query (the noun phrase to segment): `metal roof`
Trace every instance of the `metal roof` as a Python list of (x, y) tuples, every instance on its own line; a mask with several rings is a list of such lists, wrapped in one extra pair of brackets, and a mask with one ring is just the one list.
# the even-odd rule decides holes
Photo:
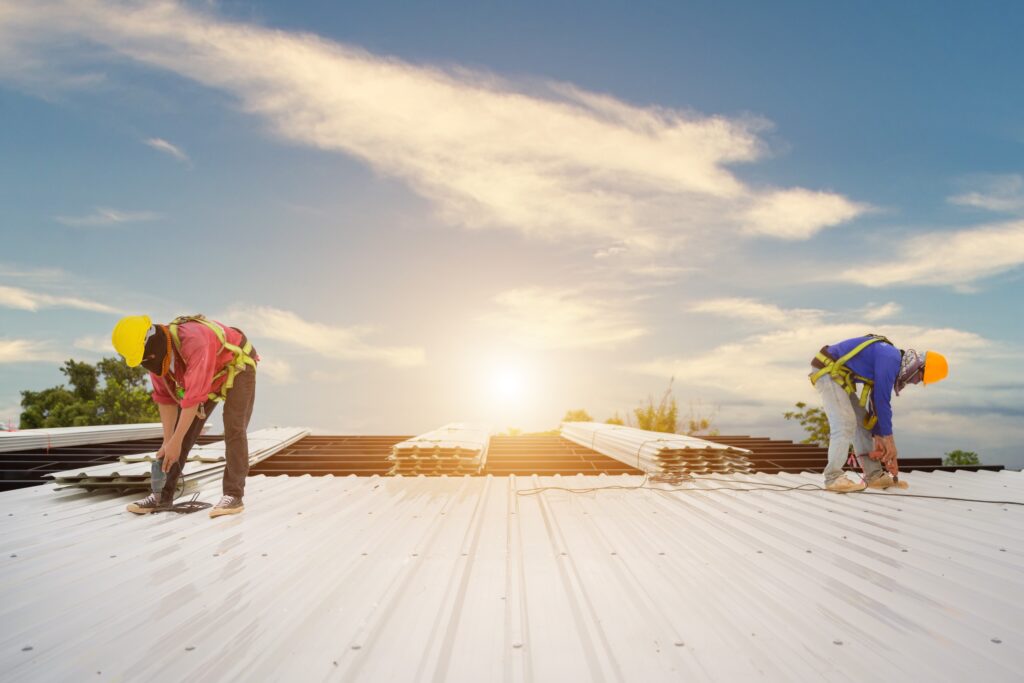
[[(393, 463), (388, 458), (394, 445), (409, 438), (405, 436), (320, 435), (307, 437), (255, 466), (252, 474), (324, 475), (329, 473), (338, 476), (353, 474), (364, 476), (389, 473)], [(492, 436), (482, 474), (504, 475), (637, 474), (641, 470), (553, 434), (544, 435)], [(818, 446), (760, 437), (715, 435), (714, 440), (719, 443), (751, 450), (750, 458), (756, 471), (770, 473), (823, 470), (827, 459), (827, 449)], [(956, 468), (942, 468), (942, 458), (900, 458), (900, 472), (939, 469), (1001, 470), (1003, 465), (987, 465)]]
[[(88, 467), (116, 461), (122, 456), (155, 451), (161, 446), (162, 438), (152, 438), (113, 443), (104, 443), (0, 453), (0, 491), (45, 483), (48, 475), (64, 470), (80, 467)], [(222, 436), (203, 434), (197, 438), (197, 444), (203, 445), (222, 439)]]
[[(203, 514), (133, 516), (123, 510), (130, 497), (33, 487), (0, 494), (0, 677), (4, 680), (389, 680), (509, 681), (848, 680), (1020, 680), (1024, 656), (1024, 507), (913, 498), (891, 493), (835, 494), (816, 491), (695, 491), (691, 489), (736, 486), (703, 479), (678, 492), (634, 488), (575, 493), (556, 490), (516, 495), (538, 486), (586, 487), (637, 486), (641, 476), (581, 476), (571, 477), (253, 477), (248, 481), (244, 514), (211, 520)], [(910, 493), (1024, 501), (1024, 473), (1008, 472), (909, 472)], [(818, 483), (819, 474), (733, 475), (761, 487)], [(207, 484), (204, 498), (216, 498), (220, 486)]]

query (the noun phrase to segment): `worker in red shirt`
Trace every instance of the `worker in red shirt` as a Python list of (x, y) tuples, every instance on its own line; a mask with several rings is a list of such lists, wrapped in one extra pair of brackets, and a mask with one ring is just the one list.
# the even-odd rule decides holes
[(217, 403), (224, 402), (223, 416), (226, 463), (223, 479), (223, 496), (210, 512), (210, 517), (243, 512), (244, 481), (248, 473), (249, 456), (246, 430), (253, 410), (258, 356), (241, 331), (198, 315), (180, 317), (168, 324), (153, 324), (149, 316), (131, 316), (121, 319), (112, 332), (112, 343), (129, 367), (142, 366), (148, 370), (153, 388), (152, 397), (158, 408), (164, 432), (163, 442), (153, 467), (153, 490), (147, 498), (129, 504), (127, 510), (137, 514), (145, 514), (167, 508), (172, 504), (179, 478), (190, 451)]

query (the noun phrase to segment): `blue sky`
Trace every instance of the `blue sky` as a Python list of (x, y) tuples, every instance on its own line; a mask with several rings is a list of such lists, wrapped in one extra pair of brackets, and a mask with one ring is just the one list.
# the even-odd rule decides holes
[(671, 376), (684, 411), (712, 412), (722, 432), (799, 437), (780, 414), (797, 400), (815, 401), (804, 368), (817, 347), (868, 331), (886, 334), (903, 347), (940, 350), (951, 359), (950, 380), (895, 398), (895, 434), (903, 455), (932, 456), (958, 447), (979, 451), (985, 461), (1024, 466), (1024, 346), (1019, 310), (1024, 243), (1024, 96), (1019, 86), (1024, 11), (1017, 4), (853, 3), (532, 3), (0, 2), (0, 358), (0, 418), (17, 420), (19, 390), (56, 384), (61, 358), (97, 359), (109, 351), (109, 330), (120, 314), (204, 312), (247, 330), (264, 356), (254, 425), (300, 424), (334, 432), (413, 433), (455, 420), (488, 419), (499, 428), (549, 429), (566, 409), (582, 407), (601, 419), (662, 391)]

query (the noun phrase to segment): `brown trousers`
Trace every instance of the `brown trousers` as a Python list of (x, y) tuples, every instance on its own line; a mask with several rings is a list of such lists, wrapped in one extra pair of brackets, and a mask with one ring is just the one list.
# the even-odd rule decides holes
[[(226, 462), (222, 486), (223, 494), (242, 498), (244, 493), (245, 481), (249, 468), (249, 455), (247, 437), (247, 430), (254, 406), (256, 382), (256, 369), (250, 366), (235, 376), (233, 386), (227, 393), (223, 410), (224, 439), (226, 447)], [(183, 466), (205, 423), (218, 403), (208, 400), (191, 425), (183, 440), (180, 457), (172, 466), (168, 474), (161, 494), (164, 500), (173, 500)]]

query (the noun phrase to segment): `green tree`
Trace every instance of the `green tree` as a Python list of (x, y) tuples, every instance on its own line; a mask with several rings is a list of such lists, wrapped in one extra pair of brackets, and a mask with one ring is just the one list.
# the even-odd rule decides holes
[(669, 383), (668, 387), (656, 405), (653, 396), (649, 395), (646, 404), (634, 409), (634, 414), (638, 428), (650, 431), (676, 433), (678, 426), (678, 404), (672, 393), (673, 377)]
[(606, 419), (604, 424), (618, 425), (622, 426), (626, 424), (617, 411), (613, 416)]
[(718, 411), (717, 407), (706, 411), (702, 401), (690, 401), (689, 411), (685, 421), (687, 426), (684, 434), (695, 436), (716, 436), (720, 434), (718, 428), (713, 424)]
[(948, 466), (957, 466), (980, 465), (981, 463), (979, 456), (976, 452), (966, 451), (958, 449), (945, 453), (944, 465)]
[[(159, 413), (149, 394), (146, 380), (147, 372), (141, 367), (129, 368), (119, 358), (105, 358), (96, 365), (72, 360), (66, 361), (60, 371), (68, 378), (71, 388), (60, 385), (38, 391), (22, 390), (20, 429), (54, 427), (141, 423), (159, 421)], [(104, 384), (100, 388), (101, 376)]]
[(562, 422), (590, 422), (594, 420), (587, 411), (582, 409), (576, 410), (568, 410), (562, 420)]
[(801, 443), (814, 444), (825, 447), (829, 446), (830, 432), (827, 416), (822, 408), (810, 407), (802, 401), (795, 404), (797, 411), (788, 411), (784, 413), (784, 418), (788, 420), (796, 420), (804, 429), (808, 435)]

